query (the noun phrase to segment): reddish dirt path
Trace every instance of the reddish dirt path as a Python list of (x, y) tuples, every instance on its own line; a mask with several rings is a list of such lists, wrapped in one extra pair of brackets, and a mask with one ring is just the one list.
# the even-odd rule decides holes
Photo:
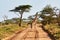
[(10, 40), (51, 40), (49, 36), (48, 37), (48, 33), (44, 32), (44, 30), (40, 27), (37, 26), (39, 25), (33, 25), (33, 26), (32, 30), (30, 27), (20, 33), (19, 33), (15, 36), (14, 37), (9, 39)]

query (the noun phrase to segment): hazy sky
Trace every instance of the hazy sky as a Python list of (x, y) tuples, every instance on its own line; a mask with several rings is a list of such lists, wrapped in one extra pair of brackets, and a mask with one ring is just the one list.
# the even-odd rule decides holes
[(27, 4), (31, 5), (32, 7), (30, 11), (31, 12), (25, 13), (24, 13), (23, 17), (27, 18), (28, 16), (34, 14), (38, 11), (42, 10), (45, 6), (49, 4), (53, 7), (55, 7), (60, 8), (60, 0), (0, 0), (0, 21), (1, 21), (5, 20), (3, 18), (4, 15), (7, 15), (10, 20), (11, 18), (15, 17), (13, 18), (18, 17), (15, 13), (14, 15), (14, 12), (9, 12), (9, 10), (13, 9), (17, 6)]

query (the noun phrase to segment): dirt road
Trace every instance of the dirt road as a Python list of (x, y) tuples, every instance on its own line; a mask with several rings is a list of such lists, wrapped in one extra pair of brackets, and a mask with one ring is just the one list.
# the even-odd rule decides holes
[(13, 37), (7, 40), (51, 40), (51, 38), (47, 35), (49, 34), (45, 32), (42, 28), (37, 26), (38, 25), (34, 25), (32, 29), (30, 27), (20, 33), (19, 33)]

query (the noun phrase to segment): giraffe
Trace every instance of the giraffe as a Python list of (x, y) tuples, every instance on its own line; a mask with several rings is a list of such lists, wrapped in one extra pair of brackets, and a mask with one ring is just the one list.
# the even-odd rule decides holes
[(35, 14), (35, 17), (32, 22), (31, 27), (32, 28), (34, 28), (35, 27), (37, 22), (38, 12)]

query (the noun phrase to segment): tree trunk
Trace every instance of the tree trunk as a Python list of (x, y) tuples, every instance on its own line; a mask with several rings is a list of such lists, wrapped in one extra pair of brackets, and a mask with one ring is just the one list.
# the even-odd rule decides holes
[(23, 12), (20, 12), (21, 17), (20, 15), (20, 21), (19, 26), (21, 26), (22, 20)]

